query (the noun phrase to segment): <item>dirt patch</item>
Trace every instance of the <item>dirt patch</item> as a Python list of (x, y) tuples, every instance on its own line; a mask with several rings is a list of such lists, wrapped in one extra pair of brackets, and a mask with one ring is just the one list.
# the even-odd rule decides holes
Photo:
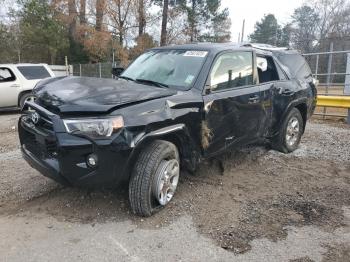
[(326, 254), (324, 254), (324, 258), (323, 258), (322, 262), (342, 262), (349, 261), (350, 255), (350, 245), (346, 245), (342, 244), (341, 245), (331, 246), (327, 246), (328, 250)]

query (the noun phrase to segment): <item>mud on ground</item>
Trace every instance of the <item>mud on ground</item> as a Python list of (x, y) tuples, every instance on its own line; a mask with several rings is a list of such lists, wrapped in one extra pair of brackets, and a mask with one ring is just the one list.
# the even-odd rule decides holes
[[(324, 122), (314, 121), (309, 123), (299, 149), (291, 154), (287, 155), (262, 147), (250, 147), (230, 152), (201, 164), (199, 169), (193, 176), (183, 172), (175, 198), (168, 207), (152, 217), (143, 219), (130, 214), (127, 191), (122, 188), (112, 191), (90, 191), (62, 187), (40, 175), (22, 160), (19, 151), (15, 127), (16, 114), (8, 117), (0, 115), (0, 120), (7, 119), (0, 127), (0, 218), (30, 220), (34, 219), (55, 221), (77, 225), (96, 225), (129, 222), (140, 230), (161, 230), (170, 228), (184, 217), (190, 217), (199, 236), (213, 243), (213, 252), (218, 254), (215, 258), (220, 261), (236, 259), (240, 261), (260, 261), (259, 253), (255, 258), (256, 247), (265, 243), (274, 243), (278, 249), (280, 243), (288, 242), (293, 235), (293, 231), (304, 230), (313, 232), (319, 241), (321, 254), (296, 254), (285, 254), (280, 250), (269, 251), (273, 257), (273, 251), (282, 254), (276, 261), (340, 261), (350, 261), (350, 127), (340, 123), (328, 124)], [(274, 261), (270, 258), (265, 254), (266, 261)], [(169, 261), (179, 260), (171, 256)], [(0, 252), (4, 251), (0, 242)], [(222, 250), (218, 252), (215, 246)]]

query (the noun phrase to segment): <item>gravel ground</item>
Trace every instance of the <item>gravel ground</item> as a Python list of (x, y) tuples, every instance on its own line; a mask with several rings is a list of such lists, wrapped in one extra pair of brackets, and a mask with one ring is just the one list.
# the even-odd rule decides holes
[(344, 124), (315, 121), (309, 122), (299, 150), (287, 155), (262, 147), (251, 147), (231, 152), (201, 164), (195, 175), (182, 174), (177, 194), (167, 208), (150, 218), (142, 219), (130, 214), (127, 192), (123, 187), (112, 191), (90, 191), (63, 187), (39, 174), (22, 160), (18, 146), (16, 127), (17, 114), (0, 115), (0, 236), (0, 252), (2, 261), (163, 261), (342, 261), (350, 261), (350, 128)]

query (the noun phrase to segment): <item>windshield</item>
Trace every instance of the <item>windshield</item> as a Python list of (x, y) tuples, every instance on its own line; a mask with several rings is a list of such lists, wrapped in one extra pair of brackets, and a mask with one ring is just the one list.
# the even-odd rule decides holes
[(122, 73), (121, 78), (135, 80), (146, 84), (149, 81), (173, 88), (185, 90), (189, 89), (193, 84), (199, 72), (208, 53), (207, 51), (170, 50), (152, 50), (145, 53), (140, 56)]

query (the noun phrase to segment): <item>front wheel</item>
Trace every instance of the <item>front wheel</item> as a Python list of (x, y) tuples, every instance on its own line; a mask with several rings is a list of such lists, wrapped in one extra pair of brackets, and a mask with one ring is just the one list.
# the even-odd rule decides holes
[(132, 172), (129, 184), (129, 199), (132, 211), (136, 214), (142, 216), (150, 216), (160, 208), (167, 205), (172, 199), (175, 193), (178, 184), (180, 172), (180, 163), (178, 150), (175, 145), (169, 142), (161, 140), (156, 140), (149, 144), (140, 154), (137, 160), (134, 168)]
[(275, 149), (284, 153), (289, 153), (295, 151), (298, 147), (300, 143), (304, 128), (303, 118), (302, 117), (299, 110), (297, 108), (293, 108), (288, 114), (284, 120), (279, 131), (279, 134), (273, 139), (272, 144), (273, 149)]
[(35, 95), (30, 92), (31, 93), (24, 93), (20, 98), (19, 105), (21, 109), (22, 109), (26, 101), (27, 102), (35, 102), (36, 98)]

